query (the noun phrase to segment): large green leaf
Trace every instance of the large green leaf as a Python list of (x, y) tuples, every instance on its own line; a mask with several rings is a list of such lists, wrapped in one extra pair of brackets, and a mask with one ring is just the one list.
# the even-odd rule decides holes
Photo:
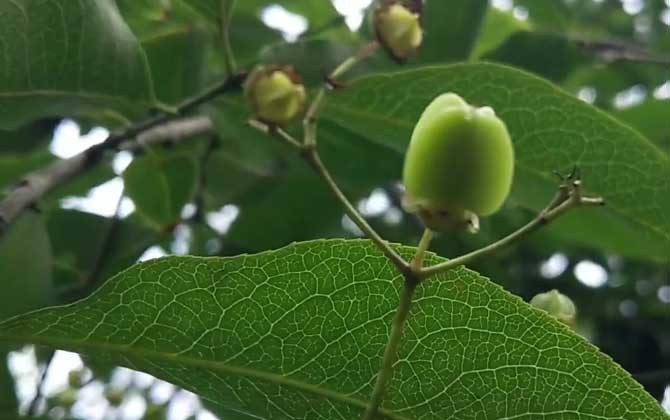
[[(222, 258), (171, 257), (140, 264), (116, 276), (91, 297), (73, 305), (39, 311), (0, 323), (0, 341), (35, 343), (89, 354), (152, 374), (198, 393), (213, 407), (269, 419), (358, 419), (373, 387), (402, 282), (393, 267), (369, 241), (318, 240), (256, 255)], [(624, 370), (561, 324), (470, 270), (458, 269), (419, 286), (384, 407), (385, 419), (541, 418), (628, 419), (667, 419), (657, 404)], [(409, 256), (414, 249), (404, 248), (400, 251)], [(430, 264), (442, 260), (431, 256)]]
[(122, 19), (113, 1), (82, 0), (76, 1), (14, 0), (0, 2), (0, 128), (15, 128), (35, 119), (48, 116), (99, 115), (103, 114), (130, 117), (140, 114), (153, 105), (154, 99), (151, 78), (145, 56), (139, 44)]
[(425, 35), (419, 56), (411, 62), (418, 63), (441, 63), (462, 60), (469, 57), (474, 46), (487, 10), (488, 0), (430, 0), (426, 3), (424, 17)]
[(423, 108), (438, 94), (452, 90), (475, 104), (492, 106), (507, 124), (515, 144), (516, 154), (516, 172), (512, 199), (525, 207), (538, 210), (547, 202), (556, 190), (556, 179), (552, 174), (552, 170), (569, 171), (575, 164), (581, 168), (586, 192), (603, 196), (609, 204), (605, 209), (585, 209), (573, 212), (552, 226), (553, 231), (571, 240), (636, 257), (666, 260), (670, 259), (670, 183), (670, 160), (660, 150), (634, 130), (543, 80), (513, 68), (493, 64), (481, 63), (427, 68), (388, 75), (379, 75), (360, 79), (348, 89), (333, 93), (323, 116), (358, 133), (369, 140), (402, 154), (405, 150), (413, 127)]

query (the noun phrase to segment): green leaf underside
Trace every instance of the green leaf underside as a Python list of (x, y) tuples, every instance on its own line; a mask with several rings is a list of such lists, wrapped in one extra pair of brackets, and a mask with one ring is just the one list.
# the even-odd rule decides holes
[[(93, 296), (76, 304), (33, 312), (0, 324), (0, 341), (35, 343), (85, 353), (152, 374), (196, 392), (213, 406), (270, 419), (289, 418), (353, 419), (360, 416), (378, 372), (401, 282), (394, 269), (369, 241), (323, 240), (294, 244), (277, 251), (226, 258), (170, 257), (137, 265), (111, 279)], [(621, 368), (567, 328), (470, 270), (456, 269), (419, 287), (384, 408), (385, 419), (463, 419), (467, 418), (510, 419), (666, 419), (657, 403)], [(413, 248), (401, 248), (402, 254), (411, 255)], [(429, 264), (443, 260), (431, 255)]]
[(128, 196), (133, 199), (138, 211), (158, 228), (162, 228), (179, 220), (181, 209), (192, 198), (195, 193), (198, 176), (198, 167), (193, 158), (185, 154), (178, 154), (165, 157), (149, 154), (134, 160), (124, 172), (123, 176)]
[(586, 192), (604, 197), (608, 204), (606, 208), (580, 210), (558, 222), (557, 229), (564, 228), (571, 240), (636, 257), (664, 260), (670, 259), (670, 214), (665, 209), (670, 208), (670, 159), (639, 133), (608, 115), (562, 91), (549, 83), (527, 73), (505, 66), (487, 63), (429, 67), (386, 75), (376, 75), (353, 81), (351, 88), (332, 93), (324, 117), (400, 154), (404, 153), (414, 125), (425, 106), (437, 95), (450, 91), (456, 92), (472, 104), (492, 106), (506, 123), (514, 142), (516, 157), (516, 170), (512, 199), (525, 207), (538, 210), (548, 201), (557, 188), (557, 180), (551, 171), (570, 171), (575, 164), (580, 167)]
[(114, 2), (89, 0), (73, 1), (35, 0), (9, 0), (0, 3), (0, 127), (15, 128), (29, 121), (46, 116), (92, 115), (102, 113), (132, 117), (144, 112), (155, 102), (146, 58), (139, 44), (120, 16)]

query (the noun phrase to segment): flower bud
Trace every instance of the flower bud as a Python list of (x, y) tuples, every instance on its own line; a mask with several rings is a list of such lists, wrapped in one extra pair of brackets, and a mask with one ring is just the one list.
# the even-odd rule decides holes
[(374, 28), (376, 37), (378, 41), (389, 53), (396, 60), (402, 62), (415, 55), (422, 43), (423, 39), (423, 32), (420, 14), (414, 12), (400, 3), (394, 2), (379, 7), (374, 14)]
[(505, 125), (489, 107), (478, 108), (470, 105), (455, 93), (446, 93), (435, 98), (424, 111), (414, 129), (405, 159), (403, 177), (406, 193), (402, 203), (405, 210), (416, 213), (428, 228), (435, 231), (458, 231), (465, 230), (475, 233), (479, 228), (479, 217), (493, 214), (502, 206), (511, 189), (514, 167), (514, 153), (511, 140)]
[(554, 289), (548, 292), (539, 294), (531, 299), (530, 304), (549, 313), (560, 321), (568, 325), (573, 326), (576, 318), (576, 307), (571, 299)]
[(124, 392), (120, 390), (112, 388), (107, 388), (104, 393), (105, 397), (111, 406), (116, 407), (120, 406), (124, 399)]
[(306, 99), (306, 93), (300, 77), (290, 66), (278, 67), (279, 66), (259, 67), (250, 75), (245, 84), (245, 94), (250, 105), (259, 120), (274, 125), (285, 125), (299, 115), (303, 110)]
[(77, 391), (72, 389), (66, 389), (57, 395), (57, 403), (61, 406), (68, 410), (77, 402)]
[(69, 372), (68, 377), (68, 383), (70, 387), (70, 388), (77, 389), (81, 388), (82, 384), (83, 384), (82, 377), (82, 371), (80, 370), (74, 370)]

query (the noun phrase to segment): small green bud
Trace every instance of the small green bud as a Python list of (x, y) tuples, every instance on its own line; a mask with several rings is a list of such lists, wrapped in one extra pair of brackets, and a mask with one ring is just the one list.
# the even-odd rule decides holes
[(259, 67), (250, 74), (245, 85), (245, 94), (250, 105), (259, 120), (275, 125), (285, 125), (302, 113), (306, 99), (306, 92), (299, 75), (289, 66)]
[(167, 416), (167, 408), (161, 405), (152, 404), (148, 404), (145, 414), (144, 419), (147, 420), (164, 420)]
[(83, 372), (80, 370), (74, 370), (69, 372), (68, 377), (68, 383), (71, 389), (72, 388), (77, 389), (82, 387), (82, 376)]
[(475, 233), (479, 228), (479, 216), (488, 216), (498, 211), (508, 196), (512, 183), (514, 167), (514, 153), (511, 139), (504, 123), (489, 106), (478, 108), (467, 104), (458, 94), (446, 93), (435, 98), (424, 111), (414, 129), (405, 159), (403, 177), (406, 193), (402, 204), (406, 210), (417, 214), (428, 228), (435, 231), (456, 231), (465, 230)]
[(124, 397), (124, 392), (120, 390), (108, 387), (105, 391), (105, 397), (111, 406), (116, 407), (120, 406), (122, 404)]
[(577, 311), (574, 302), (568, 297), (554, 289), (548, 292), (539, 294), (531, 299), (530, 304), (545, 311), (567, 325), (574, 326)]
[(395, 2), (388, 4), (384, 4), (377, 9), (374, 15), (373, 25), (378, 42), (385, 48), (394, 59), (401, 62), (406, 60), (416, 54), (423, 41), (423, 31), (421, 23), (421, 16), (403, 5)]
[(66, 389), (66, 390), (57, 395), (57, 400), (58, 404), (68, 410), (76, 403), (77, 399), (77, 391), (72, 389)]

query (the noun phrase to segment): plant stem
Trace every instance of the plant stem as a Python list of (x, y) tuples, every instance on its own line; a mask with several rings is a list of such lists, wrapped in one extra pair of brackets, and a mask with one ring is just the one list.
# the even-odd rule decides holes
[(309, 146), (301, 143), (284, 130), (278, 127), (272, 127), (258, 120), (251, 120), (247, 123), (252, 127), (269, 135), (272, 135), (289, 146), (296, 149), (304, 160), (309, 163), (311, 167), (322, 179), (345, 210), (345, 213), (367, 237), (371, 239), (384, 254), (397, 268), (401, 273), (405, 275), (410, 273), (409, 265), (366, 221), (341, 190), (321, 159), (315, 145)]
[(229, 32), (235, 0), (221, 0), (220, 7), (220, 34), (224, 51), (224, 58), (226, 73), (229, 76), (233, 75), (236, 70), (236, 63), (230, 41)]
[(252, 119), (247, 122), (248, 125), (252, 127), (269, 135), (273, 135), (283, 142), (292, 147), (302, 151), (303, 147), (301, 143), (280, 127), (272, 127), (261, 121)]
[(422, 269), (426, 251), (427, 251), (433, 238), (433, 234), (431, 230), (426, 228), (418, 245), (416, 253), (411, 262), (410, 267), (414, 273), (418, 272)]
[(433, 266), (420, 270), (418, 273), (419, 278), (423, 280), (429, 277), (468, 263), (476, 259), (493, 253), (521, 239), (542, 227), (552, 222), (569, 210), (582, 206), (597, 206), (604, 205), (605, 201), (600, 198), (583, 197), (579, 190), (579, 180), (572, 183), (572, 191), (568, 191), (566, 185), (562, 185), (560, 191), (545, 209), (539, 213), (537, 217), (521, 228), (507, 236), (487, 246), (461, 256)]
[(27, 412), (29, 416), (38, 416), (38, 409), (40, 400), (43, 398), (43, 390), (45, 381), (48, 374), (50, 370), (51, 364), (53, 360), (55, 355), (55, 351), (51, 350), (47, 357), (44, 367), (39, 379), (36, 390), (35, 395), (31, 401)]
[(311, 166), (326, 184), (334, 195), (342, 205), (347, 215), (364, 233), (367, 237), (371, 239), (384, 254), (396, 267), (402, 274), (407, 274), (409, 269), (408, 263), (373, 229), (351, 203), (340, 189), (325, 166), (315, 148), (306, 148), (302, 154), (303, 158), (309, 162)]
[(332, 85), (333, 81), (348, 71), (360, 62), (364, 60), (374, 53), (379, 47), (379, 42), (373, 41), (360, 49), (357, 53), (340, 64), (328, 75), (326, 83), (318, 92), (307, 111), (303, 122), (304, 126), (304, 144), (310, 146), (316, 144), (317, 124), (317, 116), (322, 102), (325, 96), (328, 87)]
[(406, 276), (402, 291), (400, 296), (400, 300), (393, 319), (389, 338), (384, 352), (381, 369), (380, 368), (370, 400), (361, 420), (373, 420), (377, 414), (382, 402), (388, 384), (392, 376), (395, 363), (398, 357), (398, 348), (401, 341), (405, 322), (409, 317), (413, 295), (418, 283), (414, 277)]

